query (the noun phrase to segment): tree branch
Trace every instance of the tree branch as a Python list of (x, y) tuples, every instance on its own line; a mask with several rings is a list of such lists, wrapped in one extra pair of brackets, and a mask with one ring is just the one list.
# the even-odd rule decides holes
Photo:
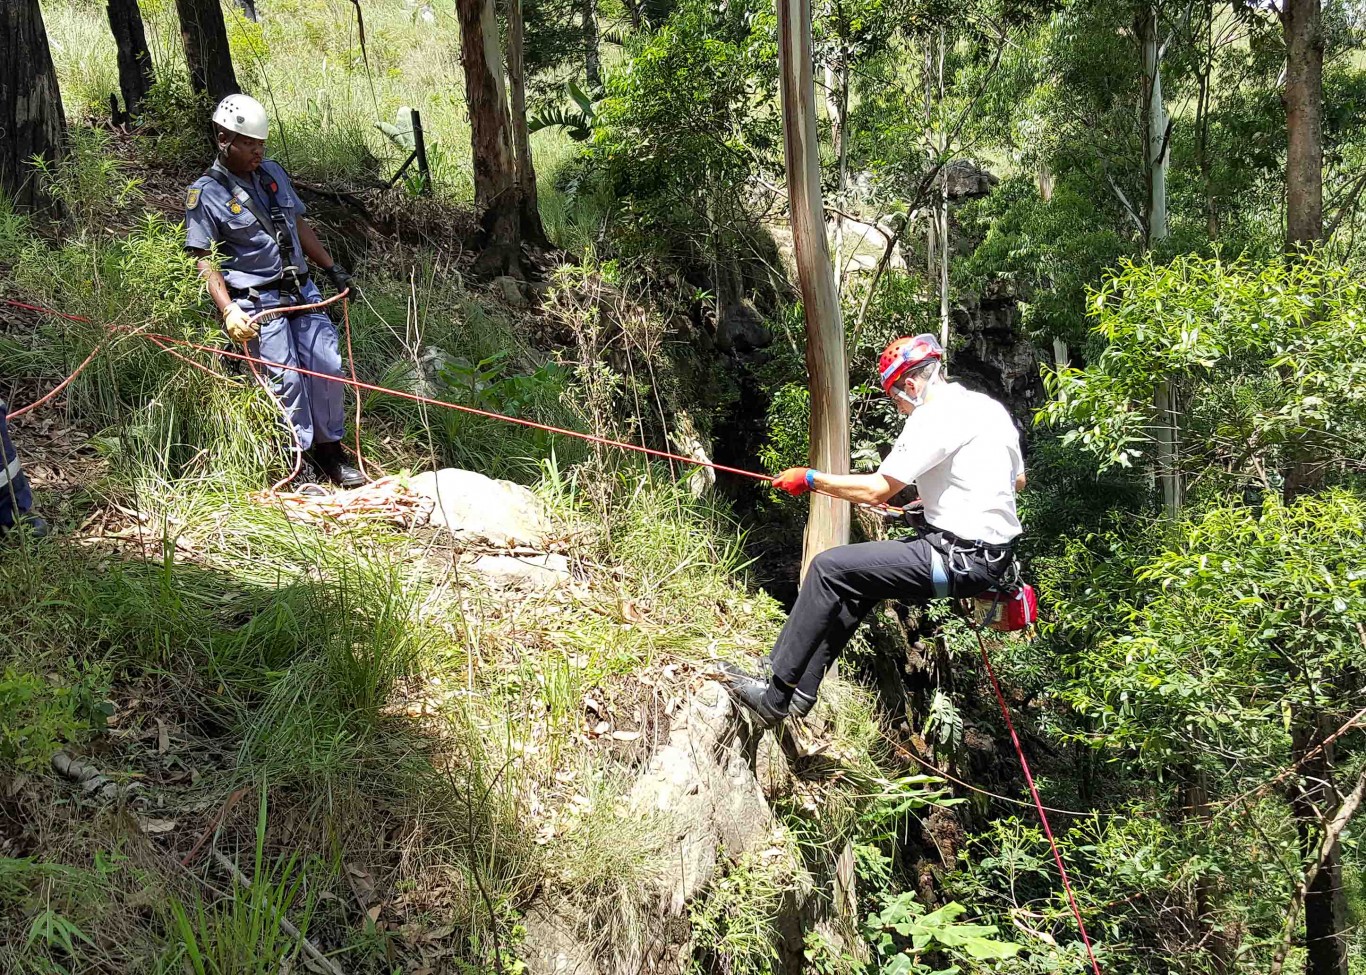
[(1291, 901), (1288, 905), (1280, 943), (1275, 951), (1268, 975), (1281, 975), (1287, 954), (1292, 945), (1299, 917), (1309, 890), (1320, 871), (1332, 855), (1344, 830), (1366, 797), (1366, 765), (1359, 774), (1353, 791), (1345, 798), (1332, 818), (1327, 824), (1315, 858), (1304, 871), (1303, 876), (1292, 894)]
[(1139, 232), (1141, 234), (1146, 234), (1146, 229), (1141, 218), (1123, 191), (1114, 180), (1107, 167), (1104, 171), (1105, 177), (1110, 187)]
[(1330, 225), (1326, 229), (1324, 235), (1325, 240), (1331, 239), (1334, 233), (1355, 205), (1366, 186), (1366, 171), (1362, 172), (1346, 195), (1346, 199), (1340, 204), (1338, 211)]

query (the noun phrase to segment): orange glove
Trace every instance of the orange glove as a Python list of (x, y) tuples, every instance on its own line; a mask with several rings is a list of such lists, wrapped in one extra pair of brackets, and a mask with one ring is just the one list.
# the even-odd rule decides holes
[(796, 497), (807, 493), (814, 487), (814, 477), (817, 472), (813, 469), (804, 467), (794, 467), (785, 470), (773, 479), (772, 485), (775, 489)]

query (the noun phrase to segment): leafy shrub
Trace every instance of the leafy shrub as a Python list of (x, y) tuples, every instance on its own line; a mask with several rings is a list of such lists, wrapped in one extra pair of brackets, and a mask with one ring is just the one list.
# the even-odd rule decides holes
[(73, 663), (67, 663), (64, 683), (8, 664), (0, 672), (0, 713), (6, 716), (0, 724), (0, 766), (8, 765), (23, 770), (33, 770), (45, 767), (51, 756), (63, 746), (80, 740), (90, 733), (97, 718), (102, 719), (104, 694), (107, 689), (107, 673), (99, 668), (81, 670)]

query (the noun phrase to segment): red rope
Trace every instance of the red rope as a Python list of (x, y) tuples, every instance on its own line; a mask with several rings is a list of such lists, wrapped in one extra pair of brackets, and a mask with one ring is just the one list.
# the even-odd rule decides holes
[(82, 363), (65, 379), (45, 395), (31, 403), (6, 415), (6, 421), (10, 421), (22, 416), (55, 398), (59, 394), (77, 378), (80, 374), (95, 358), (104, 346), (106, 342), (100, 341)]
[[(47, 394), (30, 404), (7, 414), (5, 418), (7, 422), (24, 415), (53, 399), (75, 380), (79, 375), (93, 360), (103, 347), (106, 342), (100, 341), (86, 358), (70, 375)], [(1, 299), (5, 304), (22, 309), (53, 315), (73, 322), (88, 323), (92, 320), (82, 316), (68, 314), (8, 299)]]
[(713, 469), (765, 482), (771, 482), (771, 476), (625, 442), (455, 403), (404, 391), (387, 388), (355, 379), (330, 375), (298, 366), (275, 362), (233, 351), (216, 348), (158, 333), (138, 333), (157, 343), (165, 342), (258, 365), (287, 370), (317, 378), (340, 383), (361, 390), (391, 395), (417, 403), (441, 407), (542, 431), (576, 438), (595, 443)]
[(1101, 975), (1101, 970), (1096, 959), (1069, 877), (1050, 826), (1047, 815), (1022, 746), (1014, 725), (1006, 700), (991, 664), (980, 628), (975, 628), (983, 662), (1000, 707), (1038, 815), (1048, 841), (1092, 968), (1094, 975)]

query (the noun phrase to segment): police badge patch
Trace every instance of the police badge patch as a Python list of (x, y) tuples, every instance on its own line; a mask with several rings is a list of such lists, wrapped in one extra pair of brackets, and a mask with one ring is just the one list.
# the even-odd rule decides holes
[(243, 209), (242, 205), (235, 199), (229, 200), (228, 208), (229, 212), (234, 215), (237, 215), (241, 213)]
[(185, 210), (193, 210), (198, 204), (200, 199), (201, 191), (198, 187), (190, 187), (187, 192), (185, 203)]

